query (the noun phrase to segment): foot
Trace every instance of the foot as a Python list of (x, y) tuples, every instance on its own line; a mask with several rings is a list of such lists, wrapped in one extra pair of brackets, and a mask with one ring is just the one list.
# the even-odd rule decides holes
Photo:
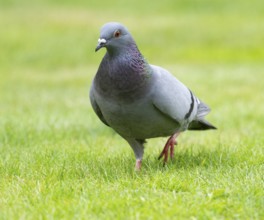
[(180, 133), (176, 133), (172, 135), (167, 141), (165, 145), (163, 150), (159, 156), (158, 159), (161, 159), (164, 155), (164, 164), (166, 164), (167, 163), (169, 151), (170, 151), (170, 158), (172, 159), (174, 156), (174, 147), (177, 143), (176, 138)]
[(142, 160), (141, 159), (137, 159), (136, 162), (135, 169), (136, 171), (140, 171), (141, 170)]

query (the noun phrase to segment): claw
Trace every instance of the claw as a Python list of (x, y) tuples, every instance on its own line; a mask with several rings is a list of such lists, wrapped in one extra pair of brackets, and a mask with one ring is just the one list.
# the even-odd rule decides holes
[(174, 155), (174, 147), (177, 143), (176, 138), (180, 133), (176, 133), (172, 135), (167, 141), (165, 145), (163, 150), (159, 156), (158, 159), (161, 159), (164, 155), (164, 166), (167, 163), (169, 151), (170, 151), (170, 158), (173, 159)]

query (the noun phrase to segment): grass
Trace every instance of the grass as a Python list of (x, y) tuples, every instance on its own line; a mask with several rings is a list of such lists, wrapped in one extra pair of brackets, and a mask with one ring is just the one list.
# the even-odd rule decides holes
[[(126, 4), (121, 1), (48, 1), (40, 0), (33, 2), (25, 0), (23, 4), (15, 0), (1, 1), (0, 19), (0, 118), (0, 219), (204, 219), (264, 219), (264, 193), (263, 175), (264, 171), (263, 104), (264, 44), (263, 5), (261, 0), (245, 1), (217, 1), (202, 0), (146, 2), (136, 1)], [(126, 142), (99, 121), (91, 109), (88, 98), (89, 86), (103, 55), (102, 51), (94, 53), (101, 24), (112, 20), (121, 21), (129, 27), (141, 50), (149, 62), (165, 67), (187, 85), (213, 109), (208, 119), (218, 127), (218, 131), (198, 132), (186, 132), (180, 136), (174, 159), (165, 167), (156, 159), (167, 138), (150, 139), (146, 147), (142, 173), (134, 172), (134, 155)]]

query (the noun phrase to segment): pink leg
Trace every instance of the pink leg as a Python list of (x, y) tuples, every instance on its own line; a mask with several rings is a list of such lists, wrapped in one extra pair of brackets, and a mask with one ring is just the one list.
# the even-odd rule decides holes
[(163, 150), (159, 156), (158, 159), (161, 159), (164, 155), (164, 164), (166, 163), (168, 159), (168, 154), (170, 150), (170, 158), (172, 159), (174, 155), (174, 145), (176, 145), (177, 144), (176, 137), (179, 136), (180, 132), (173, 134), (167, 141), (165, 145)]
[(138, 159), (136, 161), (135, 169), (136, 171), (140, 171), (142, 163), (142, 160)]

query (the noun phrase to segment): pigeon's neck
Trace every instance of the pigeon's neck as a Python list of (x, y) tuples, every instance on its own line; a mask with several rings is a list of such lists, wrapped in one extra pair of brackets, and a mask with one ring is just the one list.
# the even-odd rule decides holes
[(145, 60), (143, 56), (138, 49), (137, 46), (134, 41), (131, 41), (130, 44), (124, 45), (126, 46), (123, 45), (119, 48), (111, 49), (110, 47), (107, 51), (106, 57), (111, 61), (111, 67), (113, 67), (111, 73), (115, 75), (128, 75), (128, 74), (135, 77), (139, 75), (145, 75), (150, 73), (150, 67), (146, 60)]
[(107, 55), (110, 56), (108, 57), (113, 59), (115, 58), (119, 59), (123, 57), (128, 59), (132, 61), (132, 57), (134, 62), (135, 61), (139, 63), (139, 65), (142, 64), (142, 65), (147, 63), (146, 62), (143, 57), (134, 41), (131, 41), (131, 42), (125, 45), (122, 45), (122, 43), (119, 47), (111, 48), (112, 47), (107, 48)]
[(95, 79), (97, 85), (99, 90), (104, 93), (109, 95), (121, 97), (122, 95), (126, 99), (128, 99), (130, 95), (136, 98), (139, 94), (149, 86), (149, 80), (152, 74), (152, 71), (150, 66), (141, 54), (135, 44), (126, 46), (121, 48), (123, 49), (116, 51), (112, 51), (108, 49), (106, 54), (101, 63)]

